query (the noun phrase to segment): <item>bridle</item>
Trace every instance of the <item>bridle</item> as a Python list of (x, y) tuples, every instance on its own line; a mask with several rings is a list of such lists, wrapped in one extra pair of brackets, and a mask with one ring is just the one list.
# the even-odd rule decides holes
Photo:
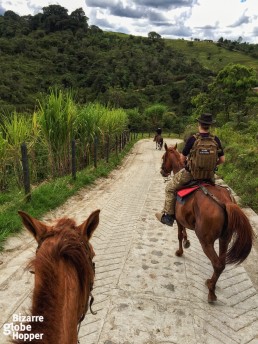
[[(92, 310), (92, 306), (94, 302), (94, 298), (92, 294), (93, 286), (94, 282), (91, 280), (89, 285), (90, 289), (89, 287), (90, 292), (89, 293), (90, 301), (86, 300), (85, 305), (84, 305), (82, 314), (79, 319), (78, 324), (77, 332), (77, 336), (79, 336), (79, 332), (81, 324), (85, 317), (89, 307), (91, 314), (96, 315), (97, 313)], [(94, 278), (95, 276), (95, 262), (93, 262), (91, 254), (91, 249), (90, 244), (89, 242), (85, 242), (80, 238), (79, 237), (80, 242), (79, 242), (81, 246), (84, 246), (88, 254), (87, 255), (93, 274)], [(36, 250), (36, 254), (45, 240), (56, 235), (59, 232), (55, 231), (47, 232), (43, 237), (42, 236), (38, 242), (38, 245)], [(80, 343), (79, 338), (78, 340), (78, 344)], [(31, 271), (31, 273), (36, 273), (32, 271)]]
[[(83, 312), (79, 320), (78, 324), (77, 333), (77, 337), (79, 336), (79, 332), (80, 330), (81, 324), (85, 317), (89, 307), (90, 309), (91, 314), (96, 315), (97, 313), (92, 310), (92, 306), (94, 302), (94, 298), (92, 294), (93, 286), (93, 279), (90, 283), (90, 294), (89, 292), (90, 301), (85, 303)], [(94, 277), (95, 275), (95, 262), (93, 262), (90, 254), (91, 252), (90, 246), (88, 242), (86, 243), (85, 244), (82, 240), (81, 242), (82, 246), (84, 244), (86, 249), (89, 253), (91, 267), (93, 272)], [(80, 340), (78, 339), (77, 338), (77, 343), (80, 344)]]
[[(81, 324), (85, 317), (89, 306), (91, 314), (96, 315), (97, 313), (92, 310), (92, 305), (94, 301), (94, 298), (92, 294), (93, 286), (93, 281), (91, 281), (90, 286), (90, 294), (89, 292), (90, 299), (89, 303), (85, 303), (83, 312), (79, 320), (77, 330), (77, 343), (80, 344), (79, 336), (79, 332), (80, 330)], [(91, 259), (92, 268), (95, 276), (95, 264)]]

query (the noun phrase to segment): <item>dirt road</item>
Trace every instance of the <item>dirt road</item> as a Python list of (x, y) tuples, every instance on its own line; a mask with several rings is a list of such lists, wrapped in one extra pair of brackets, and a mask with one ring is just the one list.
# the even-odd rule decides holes
[[(192, 245), (185, 252), (184, 256), (180, 258), (174, 255), (178, 245), (176, 225), (172, 228), (159, 224), (154, 215), (156, 211), (160, 211), (163, 205), (165, 184), (159, 172), (162, 152), (155, 149), (154, 143), (149, 138), (138, 142), (126, 159), (122, 167), (112, 173), (109, 178), (98, 181), (95, 186), (84, 190), (67, 202), (60, 208), (44, 217), (46, 221), (65, 215), (75, 218), (78, 223), (82, 222), (94, 209), (101, 208), (100, 224), (94, 235), (92, 242), (95, 250), (96, 276), (94, 291), (95, 302), (93, 308), (98, 315), (88, 314), (82, 324), (79, 335), (81, 344), (234, 344), (258, 344), (258, 256), (255, 248), (245, 263), (237, 267), (228, 266), (219, 280), (217, 287), (218, 301), (213, 305), (207, 304), (207, 289), (203, 282), (212, 274), (211, 264), (203, 253), (199, 243), (192, 231), (187, 231)], [(0, 343), (4, 344), (9, 341), (3, 334), (3, 324), (11, 321), (12, 316), (15, 312), (25, 314), (30, 305), (33, 282), (33, 276), (25, 269), (28, 259), (34, 255), (36, 246), (32, 238), (24, 231), (19, 237), (8, 240), (5, 252), (0, 255), (0, 279)], [(245, 209), (254, 227), (258, 232), (258, 217), (251, 209)], [(175, 140), (167, 139), (168, 144), (177, 142)]]

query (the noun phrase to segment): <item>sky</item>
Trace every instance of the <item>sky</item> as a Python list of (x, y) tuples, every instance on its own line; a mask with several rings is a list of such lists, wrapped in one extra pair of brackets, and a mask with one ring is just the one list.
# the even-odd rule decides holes
[(21, 16), (30, 14), (34, 15), (42, 11), (42, 8), (54, 4), (58, 4), (67, 9), (69, 14), (76, 9), (82, 8), (89, 19), (88, 25), (96, 25), (104, 31), (112, 31), (147, 37), (149, 32), (153, 31), (165, 38), (192, 40), (196, 38), (201, 40), (206, 39), (211, 39), (215, 41), (222, 37), (227, 39), (258, 44), (258, 0), (53, 0), (0, 0), (0, 14), (2, 14), (7, 10), (11, 10)]

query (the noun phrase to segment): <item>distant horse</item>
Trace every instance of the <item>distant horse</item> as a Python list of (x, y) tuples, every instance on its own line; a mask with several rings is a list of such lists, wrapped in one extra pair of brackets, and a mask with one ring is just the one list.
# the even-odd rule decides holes
[[(67, 218), (60, 219), (54, 226), (48, 226), (36, 219), (25, 213), (20, 211), (19, 213), (25, 226), (34, 236), (38, 244), (35, 259), (31, 262), (35, 275), (35, 280), (32, 303), (32, 316), (42, 316), (43, 321), (31, 322), (29, 324), (32, 328), (29, 335), (43, 334), (42, 338), (37, 340), (30, 340), (31, 343), (35, 343), (48, 344), (52, 343), (59, 344), (77, 344), (78, 337), (77, 328), (84, 318), (89, 306), (89, 300), (93, 286), (95, 271), (94, 263), (92, 261), (95, 254), (93, 249), (89, 241), (99, 222), (99, 210), (95, 210), (80, 226), (76, 226), (74, 220)], [(12, 343), (24, 343), (24, 339), (16, 339)], [(90, 308), (93, 300), (91, 298)]]
[[(178, 232), (179, 248), (176, 252), (176, 256), (182, 256), (183, 252), (183, 242), (186, 249), (191, 244), (187, 239), (186, 228), (194, 230), (198, 238), (204, 252), (211, 262), (214, 270), (212, 277), (205, 282), (209, 290), (208, 297), (208, 302), (216, 301), (215, 287), (218, 280), (225, 267), (226, 264), (239, 264), (245, 260), (249, 254), (251, 250), (254, 238), (253, 230), (247, 217), (235, 202), (226, 188), (219, 186), (209, 185), (204, 188), (200, 188), (190, 194), (185, 202), (176, 202), (176, 220), (178, 227)], [(165, 150), (161, 171), (162, 176), (166, 177), (172, 172), (177, 173), (183, 166), (180, 160), (180, 155), (177, 149), (177, 145), (169, 147), (165, 144)], [(219, 238), (219, 254), (217, 254), (214, 248), (214, 242)], [(230, 248), (228, 246), (233, 238)]]
[(161, 150), (163, 146), (163, 137), (161, 135), (157, 134), (156, 134), (153, 141), (156, 142), (156, 149), (157, 149)]

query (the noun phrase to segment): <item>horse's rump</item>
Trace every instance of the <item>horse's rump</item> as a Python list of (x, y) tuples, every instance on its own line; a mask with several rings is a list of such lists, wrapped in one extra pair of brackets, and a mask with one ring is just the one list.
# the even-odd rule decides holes
[(163, 146), (163, 137), (160, 135), (156, 134), (153, 141), (157, 142), (156, 143), (156, 148), (157, 148), (161, 149)]
[(180, 199), (176, 204), (176, 218), (181, 224), (187, 228), (196, 230), (198, 233), (198, 227), (202, 222), (202, 227), (208, 232), (216, 229), (216, 234), (217, 238), (218, 238), (224, 226), (226, 220), (226, 213), (221, 204), (227, 204), (233, 201), (228, 190), (220, 186), (217, 186), (205, 184), (205, 188), (221, 202), (220, 204), (215, 201), (211, 196), (207, 195), (199, 188), (194, 188), (193, 192)]

